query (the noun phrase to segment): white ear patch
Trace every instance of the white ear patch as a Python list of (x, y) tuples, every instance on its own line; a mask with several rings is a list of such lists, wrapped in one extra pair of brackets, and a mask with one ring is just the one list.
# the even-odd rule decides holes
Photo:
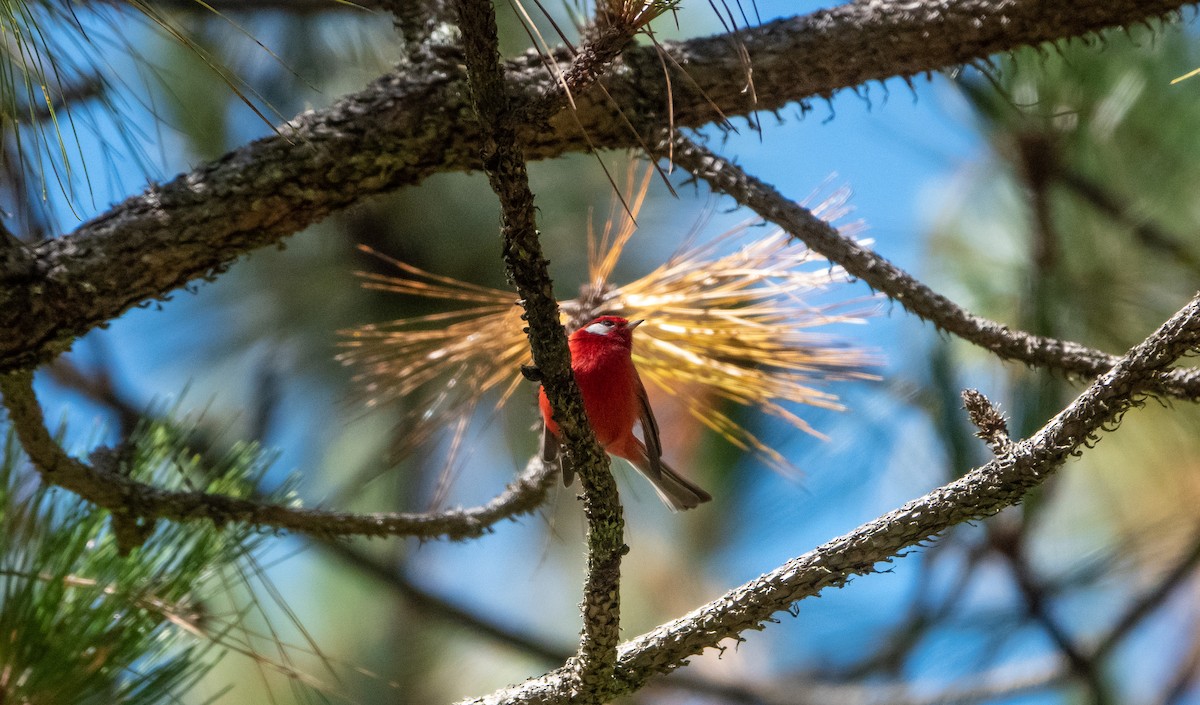
[(585, 330), (591, 334), (600, 335), (607, 335), (614, 329), (611, 323), (595, 322), (586, 327)]

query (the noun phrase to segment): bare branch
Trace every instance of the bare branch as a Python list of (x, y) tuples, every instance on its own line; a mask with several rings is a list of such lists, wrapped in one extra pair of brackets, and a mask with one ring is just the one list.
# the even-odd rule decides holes
[(582, 605), (583, 625), (578, 655), (572, 662), (574, 690), (583, 702), (605, 702), (612, 689), (612, 677), (619, 640), (620, 562), (625, 551), (622, 510), (607, 456), (597, 442), (585, 415), (582, 398), (572, 375), (570, 353), (536, 226), (536, 216), (523, 154), (515, 130), (517, 121), (498, 59), (498, 44), (494, 13), (489, 0), (453, 0), (462, 32), (473, 105), (484, 130), (482, 161), (492, 187), (502, 206), (501, 229), (506, 272), (522, 298), (532, 355), (561, 433), (566, 459), (581, 478), (587, 530), (587, 574)]
[[(1034, 335), (973, 314), (931, 289), (911, 275), (813, 215), (810, 211), (784, 197), (775, 188), (748, 174), (736, 165), (680, 134), (672, 138), (675, 163), (707, 182), (714, 191), (727, 194), (765, 219), (779, 226), (817, 252), (901, 305), (908, 311), (946, 331), (988, 350), (1000, 357), (1094, 378), (1112, 368), (1120, 358), (1073, 342)], [(1200, 369), (1172, 370), (1141, 381), (1157, 390), (1179, 398), (1200, 399)], [(658, 150), (665, 155), (668, 148), (664, 145)]]
[(1095, 658), (1103, 658), (1121, 645), (1122, 639), (1141, 624), (1143, 620), (1163, 605), (1169, 595), (1174, 591), (1187, 583), (1187, 579), (1195, 575), (1195, 571), (1200, 564), (1200, 533), (1193, 538), (1190, 548), (1181, 555), (1174, 566), (1168, 570), (1155, 586), (1137, 599), (1116, 621), (1104, 638), (1095, 647), (1093, 651)]
[[(786, 680), (776, 683), (689, 683), (689, 689), (721, 698), (723, 702), (751, 705), (818, 705), (828, 703), (843, 705), (968, 705), (1001, 699), (1046, 689), (1062, 681), (1067, 671), (1058, 658), (1042, 662), (1024, 663), (1016, 667), (1000, 667), (943, 687), (931, 693), (928, 688), (914, 688), (910, 683), (833, 684), (804, 680)], [(672, 685), (683, 679), (680, 675), (661, 681), (662, 685)]]
[[(1074, 637), (1051, 612), (1047, 603), (1047, 590), (1036, 579), (1023, 551), (1022, 536), (1013, 532), (996, 543), (1000, 551), (1010, 566), (1015, 581), (1024, 601), (1027, 613), (1049, 637), (1061, 654), (1068, 667), (1068, 671), (1085, 689), (1092, 705), (1104, 705), (1111, 702), (1111, 695), (1103, 677), (1100, 660), (1085, 652)], [(1006, 532), (995, 532), (1002, 535)]]
[[(1019, 502), (1027, 491), (1043, 482), (1103, 429), (1112, 427), (1129, 408), (1140, 403), (1139, 393), (1147, 381), (1200, 344), (1200, 300), (1198, 296), (1138, 345), (1030, 438), (1012, 445), (1009, 451), (958, 479), (809, 552), (691, 612), (621, 646), (616, 670), (620, 694), (636, 691), (654, 674), (669, 672), (685, 664), (687, 659), (747, 630), (760, 628), (773, 614), (787, 609), (796, 601), (845, 584), (850, 577), (875, 572), (877, 563), (891, 561), (910, 548), (958, 523), (982, 519)], [(477, 703), (549, 703), (567, 700), (569, 679), (564, 668), (470, 702)]]
[(116, 514), (132, 519), (207, 520), (218, 526), (234, 522), (267, 528), (283, 529), (324, 538), (349, 535), (374, 536), (406, 536), (460, 540), (482, 536), (497, 522), (531, 512), (542, 504), (557, 473), (535, 458), (512, 484), (487, 504), (467, 509), (460, 508), (432, 514), (406, 513), (353, 513), (301, 508), (213, 494), (164, 490), (132, 480), (115, 468), (88, 465), (66, 454), (45, 428), (42, 411), (32, 388), (32, 373), (21, 371), (0, 376), (0, 393), (21, 444), (47, 483), (63, 487)]
[(86, 398), (109, 409), (117, 418), (121, 438), (128, 438), (133, 432), (144, 417), (144, 410), (119, 394), (113, 383), (112, 376), (107, 368), (101, 368), (89, 375), (64, 356), (57, 359), (52, 363), (45, 370), (57, 384), (81, 394)]
[(315, 544), (322, 549), (356, 570), (381, 582), (423, 614), (452, 623), (498, 643), (504, 644), (551, 663), (562, 663), (571, 656), (570, 652), (530, 634), (507, 626), (503, 626), (481, 615), (472, 613), (439, 596), (419, 587), (398, 566), (392, 566), (343, 541), (322, 541)]
[[(441, 46), (437, 60), (424, 63), (419, 73), (406, 66), (328, 108), (299, 114), (274, 136), (250, 144), (120, 204), (66, 236), (40, 244), (31, 263), (0, 261), (0, 371), (34, 365), (68, 348), (75, 338), (140, 303), (161, 296), (194, 279), (214, 276), (245, 252), (273, 243), (367, 197), (415, 183), (436, 172), (479, 168), (481, 133), (465, 97), (461, 54)], [(1019, 47), (1143, 21), (1179, 10), (1182, 0), (967, 0), (914, 3), (894, 0), (889, 2), (853, 3), (740, 31), (737, 38), (754, 58), (756, 103), (744, 93), (743, 69), (724, 35), (664, 45), (674, 65), (686, 67), (692, 89), (675, 86), (673, 119), (680, 128), (703, 125), (724, 116), (745, 115), (892, 76), (908, 76), (968, 62)], [(576, 96), (574, 115), (557, 114), (549, 125), (521, 125), (517, 137), (527, 159), (541, 159), (587, 148), (580, 125), (594, 145), (621, 149), (638, 145), (624, 118), (636, 125), (666, 125), (668, 87), (655, 48), (629, 49), (606, 84), (613, 101), (595, 90)], [(521, 104), (555, 90), (538, 56), (531, 53), (508, 67), (507, 91)], [(554, 58), (564, 67), (569, 59), (562, 52)]]
[(1187, 702), (1186, 697), (1194, 685), (1197, 674), (1200, 670), (1200, 639), (1195, 639), (1189, 649), (1181, 664), (1175, 669), (1175, 673), (1167, 681), (1161, 693), (1154, 699), (1149, 701), (1158, 705), (1172, 705)]
[(1129, 228), (1137, 240), (1151, 250), (1159, 253), (1182, 266), (1189, 268), (1195, 274), (1200, 274), (1200, 259), (1186, 245), (1187, 240), (1168, 231), (1150, 218), (1136, 215), (1132, 205), (1123, 201), (1120, 196), (1109, 188), (1081, 172), (1066, 165), (1055, 163), (1053, 173), (1061, 183), (1069, 188), (1085, 202), (1113, 220)]

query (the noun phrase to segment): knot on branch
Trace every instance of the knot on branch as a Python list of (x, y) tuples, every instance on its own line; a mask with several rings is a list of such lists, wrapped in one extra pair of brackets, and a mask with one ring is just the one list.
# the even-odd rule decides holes
[(999, 455), (1007, 451), (1012, 444), (1005, 419), (995, 406), (982, 393), (975, 389), (964, 389), (961, 395), (964, 407), (972, 424), (976, 426), (978, 430), (975, 435), (984, 441), (995, 455)]
[(152, 517), (135, 516), (123, 511), (114, 511), (111, 515), (111, 526), (117, 545), (118, 553), (122, 556), (128, 556), (132, 551), (145, 543), (153, 533), (156, 526), (156, 520)]
[(94, 449), (88, 456), (88, 461), (96, 474), (118, 476), (128, 476), (130, 462), (133, 456), (133, 446), (127, 443), (123, 443), (115, 447), (109, 447), (101, 446)]
[[(145, 543), (153, 533), (157, 524), (157, 517), (139, 510), (135, 495), (122, 492), (121, 504), (116, 506), (108, 505), (111, 516), (111, 526), (119, 554), (124, 557)], [(116, 478), (126, 478), (130, 476), (134, 452), (134, 447), (126, 442), (115, 447), (98, 447), (88, 455), (90, 470), (100, 481), (119, 482)]]

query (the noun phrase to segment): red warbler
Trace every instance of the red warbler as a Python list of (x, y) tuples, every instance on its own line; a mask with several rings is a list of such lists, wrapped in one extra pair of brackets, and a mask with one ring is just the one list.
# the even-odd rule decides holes
[[(642, 323), (615, 316), (601, 316), (573, 333), (569, 339), (573, 373), (580, 389), (588, 418), (598, 441), (608, 453), (626, 459), (653, 484), (661, 499), (673, 510), (689, 509), (712, 499), (711, 495), (682, 476), (663, 462), (659, 430), (644, 387), (632, 359), (632, 337), (634, 329)], [(539, 405), (545, 424), (542, 447), (542, 459), (547, 462), (557, 461), (559, 449), (559, 427), (553, 419), (550, 404), (543, 388), (539, 388)], [(574, 481), (571, 471), (564, 466), (563, 472), (564, 484), (568, 486)], [(640, 422), (644, 443), (633, 434), (634, 422)]]

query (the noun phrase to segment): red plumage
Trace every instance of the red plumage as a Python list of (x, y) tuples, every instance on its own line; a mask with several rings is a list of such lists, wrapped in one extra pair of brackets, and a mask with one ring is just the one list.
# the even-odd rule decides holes
[[(709, 494), (677, 473), (662, 461), (659, 431), (645, 390), (632, 359), (632, 332), (642, 321), (632, 322), (617, 316), (601, 316), (573, 333), (569, 339), (573, 373), (580, 389), (588, 418), (598, 441), (610, 454), (627, 459), (643, 475), (653, 483), (660, 497), (674, 510), (689, 509), (712, 499)], [(547, 463), (558, 458), (558, 425), (554, 422), (550, 405), (543, 389), (539, 389), (539, 405), (545, 424), (542, 457)], [(641, 423), (645, 444), (634, 435), (633, 429), (636, 422)], [(564, 467), (564, 483), (570, 485), (573, 478)]]

